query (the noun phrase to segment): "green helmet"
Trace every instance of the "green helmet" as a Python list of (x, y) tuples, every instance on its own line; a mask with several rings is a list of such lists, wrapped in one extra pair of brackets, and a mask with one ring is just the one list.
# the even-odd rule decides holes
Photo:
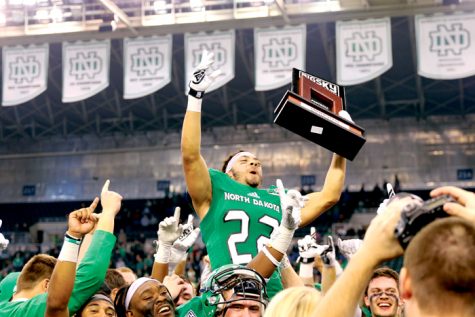
[[(260, 274), (253, 270), (241, 265), (229, 264), (221, 267), (212, 272), (201, 291), (205, 298), (206, 316), (211, 317), (219, 315), (221, 312), (226, 310), (227, 304), (241, 300), (250, 300), (257, 301), (267, 307), (268, 297), (266, 291), (266, 281)], [(225, 299), (223, 292), (227, 290), (233, 290), (231, 297)]]

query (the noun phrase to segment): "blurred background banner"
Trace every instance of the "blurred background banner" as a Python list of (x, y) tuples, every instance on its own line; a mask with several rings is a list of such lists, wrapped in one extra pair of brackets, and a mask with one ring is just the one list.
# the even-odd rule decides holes
[(222, 73), (211, 85), (207, 90), (207, 93), (217, 89), (223, 86), (235, 77), (235, 30), (229, 30), (227, 31), (216, 31), (209, 33), (205, 32), (195, 33), (185, 33), (185, 92), (188, 93), (188, 84), (191, 78), (190, 77), (194, 70), (201, 61), (202, 51), (205, 50), (213, 52), (215, 61), (210, 71), (220, 69)]
[(132, 99), (139, 98), (154, 93), (166, 85), (171, 81), (172, 49), (172, 34), (160, 36), (133, 38), (125, 38), (123, 42), (124, 84), (124, 99)]
[(292, 72), (292, 68), (305, 69), (306, 41), (306, 25), (301, 25), (297, 26), (291, 26), (276, 28), (258, 28), (254, 29), (255, 67), (255, 91), (265, 91), (278, 88), (290, 83)]
[(88, 42), (78, 41), (74, 43), (64, 42), (63, 45), (63, 95), (62, 99), (63, 103), (80, 101), (89, 98), (109, 86), (109, 70), (110, 48), (110, 40), (104, 40), (102, 41), (90, 41)]
[(346, 21), (336, 21), (336, 28), (337, 82), (340, 85), (353, 85), (360, 84), (375, 79), (391, 68), (393, 64), (392, 57), (391, 23), (390, 18), (375, 19)]
[(475, 74), (475, 13), (461, 14), (430, 16), (430, 17), (419, 15), (415, 16), (416, 27), (418, 67), (418, 74), (425, 77), (433, 79), (458, 79), (468, 77)]
[(2, 62), (3, 70), (3, 82), (2, 105), (7, 106), (17, 105), (33, 99), (46, 90), (47, 86), (48, 61), (49, 57), (49, 44), (43, 44), (41, 45), (17, 46), (3, 48)]

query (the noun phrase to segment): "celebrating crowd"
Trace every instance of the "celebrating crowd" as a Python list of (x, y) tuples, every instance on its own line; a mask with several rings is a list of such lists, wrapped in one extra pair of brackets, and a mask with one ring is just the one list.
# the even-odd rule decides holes
[[(57, 258), (44, 254), (35, 254), (18, 272), (10, 273), (0, 284), (0, 316), (108, 316), (131, 317), (181, 316), (185, 317), (244, 316), (339, 316), (377, 316), (400, 317), (475, 316), (475, 194), (456, 187), (442, 187), (432, 190), (431, 197), (440, 199), (425, 202), (417, 196), (399, 192), (382, 202), (363, 239), (342, 240), (334, 234), (327, 237), (324, 243), (318, 243), (314, 228), (307, 229), (309, 234), (298, 241), (299, 257), (296, 265), (289, 260), (287, 253), (296, 230), (307, 226), (339, 201), (344, 186), (346, 160), (334, 153), (321, 191), (303, 195), (297, 190), (285, 188), (281, 180), (276, 180), (276, 186), (261, 188), (263, 173), (262, 163), (252, 152), (240, 151), (229, 156), (220, 170), (209, 168), (201, 154), (201, 110), (203, 97), (210, 84), (220, 76), (219, 70), (212, 71), (213, 55), (203, 51), (202, 60), (192, 77), (182, 132), (181, 148), (184, 176), (193, 208), (201, 223), (195, 228), (192, 215), (185, 221), (180, 219), (180, 208), (159, 223), (153, 268), (150, 276), (139, 276), (129, 268), (109, 269), (116, 238), (114, 232), (116, 217), (121, 211), (122, 197), (107, 180), (100, 194), (90, 205), (70, 213), (62, 247)], [(207, 251), (198, 285), (186, 278), (186, 256), (200, 234)], [(404, 257), (403, 268), (398, 272), (380, 264), (400, 256)], [(0, 233), (0, 249), (8, 248), (9, 241)], [(345, 269), (338, 260), (340, 254), (348, 259)], [(339, 114), (346, 119), (352, 120), (346, 111)], [(316, 270), (320, 271), (321, 279), (313, 275)], [(96, 213), (100, 203), (102, 210)]]

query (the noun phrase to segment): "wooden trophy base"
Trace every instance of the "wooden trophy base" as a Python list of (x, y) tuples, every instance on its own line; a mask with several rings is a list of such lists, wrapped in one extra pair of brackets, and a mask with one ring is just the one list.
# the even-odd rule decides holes
[(299, 95), (288, 90), (274, 111), (275, 115), (274, 123), (275, 123), (335, 153), (352, 161), (356, 156), (366, 141), (364, 137), (364, 129), (354, 123), (340, 117), (334, 113), (323, 108), (303, 98)]

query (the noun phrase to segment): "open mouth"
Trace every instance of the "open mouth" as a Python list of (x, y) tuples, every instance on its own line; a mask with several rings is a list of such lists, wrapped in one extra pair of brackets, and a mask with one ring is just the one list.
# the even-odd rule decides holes
[(257, 175), (257, 173), (258, 172), (254, 171), (249, 172), (254, 175)]
[(378, 307), (383, 309), (387, 309), (392, 307), (392, 304), (391, 303), (383, 302), (382, 303), (378, 303), (377, 305)]
[(165, 304), (160, 306), (155, 310), (159, 317), (160, 316), (167, 316), (171, 315), (173, 311), (171, 306), (169, 304)]

